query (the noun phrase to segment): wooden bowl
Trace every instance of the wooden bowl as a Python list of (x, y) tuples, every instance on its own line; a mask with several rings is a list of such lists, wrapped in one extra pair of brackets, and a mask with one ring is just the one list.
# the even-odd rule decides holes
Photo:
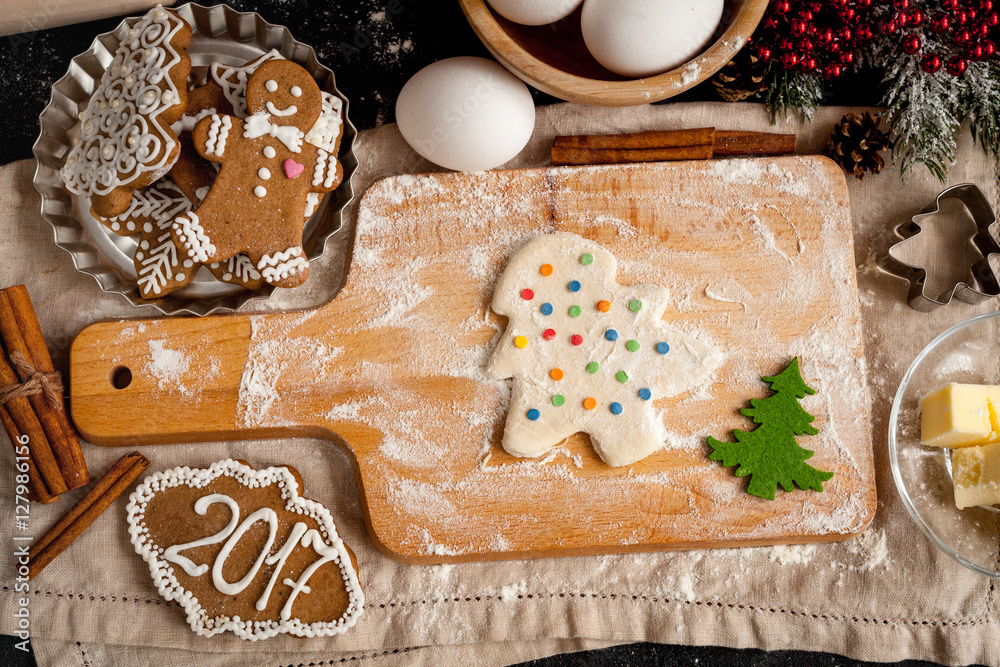
[(685, 64), (661, 74), (641, 79), (630, 79), (607, 70), (594, 59), (585, 46), (580, 27), (581, 7), (564, 20), (544, 26), (525, 26), (509, 21), (491, 10), (484, 0), (458, 0), (475, 33), (498, 61), (524, 81), (542, 91), (565, 100), (583, 104), (605, 106), (629, 106), (649, 103), (672, 97), (710, 78), (740, 50), (759, 23), (768, 5), (768, 0), (726, 0), (722, 21), (710, 46)]

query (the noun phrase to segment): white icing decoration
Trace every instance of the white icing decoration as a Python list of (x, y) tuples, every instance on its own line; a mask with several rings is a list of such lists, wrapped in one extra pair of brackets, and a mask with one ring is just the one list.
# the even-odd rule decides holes
[(207, 196), (210, 190), (210, 186), (204, 186), (199, 188), (195, 190), (195, 195), (199, 202), (203, 201)]
[[(364, 608), (364, 594), (347, 550), (339, 536), (329, 511), (317, 502), (301, 497), (295, 479), (287, 468), (252, 469), (234, 460), (224, 460), (204, 469), (176, 468), (148, 476), (131, 495), (126, 509), (130, 538), (136, 550), (147, 562), (158, 592), (168, 601), (177, 601), (184, 609), (190, 626), (197, 634), (208, 637), (230, 630), (243, 639), (258, 640), (285, 633), (302, 637), (331, 636), (343, 633), (355, 625)], [(268, 548), (261, 549), (268, 565), (278, 565), (261, 597), (254, 603), (258, 610), (264, 609), (287, 556), (297, 546), (313, 549), (320, 557), (305, 570), (296, 582), (285, 576), (281, 582), (292, 589), (277, 621), (250, 623), (235, 617), (223, 616), (209, 618), (199, 601), (181, 586), (170, 563), (178, 563), (177, 552), (195, 544), (179, 545), (171, 551), (174, 561), (164, 560), (165, 550), (150, 540), (145, 513), (149, 502), (156, 493), (182, 485), (202, 489), (221, 476), (228, 476), (247, 487), (265, 487), (276, 483), (281, 490), (286, 509), (315, 520), (321, 529), (302, 530), (300, 521), (295, 524), (287, 542), (273, 555), (267, 556)], [(322, 564), (330, 562), (337, 564), (348, 594), (348, 604), (343, 616), (336, 620), (306, 624), (290, 615), (298, 594), (312, 594), (307, 581)], [(205, 576), (209, 567), (190, 564), (202, 574), (189, 576)], [(211, 494), (197, 500), (196, 505), (214, 496), (217, 503), (219, 494)], [(227, 538), (220, 533), (212, 537), (217, 543)], [(223, 559), (221, 552), (216, 560), (214, 570)], [(229, 536), (236, 529), (227, 527)], [(238, 509), (232, 513), (238, 517)]]
[[(123, 221), (129, 231), (136, 231), (136, 221), (143, 220), (142, 231), (144, 235), (139, 245), (147, 253), (137, 252), (134, 257), (137, 262), (137, 284), (144, 295), (161, 294), (171, 281), (182, 284), (186, 278), (181, 274), (173, 275), (179, 259), (177, 249), (170, 236), (170, 225), (174, 218), (191, 210), (192, 204), (170, 179), (163, 179), (151, 187), (134, 192), (128, 208), (121, 214), (110, 219), (112, 231), (118, 231)], [(152, 239), (155, 244), (152, 248), (148, 239)]]
[(291, 86), (290, 91), (291, 95), (296, 98), (301, 97), (302, 93), (302, 89), (298, 86)]
[[(214, 586), (223, 594), (234, 596), (242, 592), (252, 581), (256, 576), (269, 553), (276, 537), (278, 525), (278, 518), (273, 509), (267, 507), (256, 510), (244, 519), (229, 538), (218, 555), (212, 569), (212, 577)], [(261, 519), (269, 523), (269, 532), (267, 540), (254, 564), (243, 578), (235, 583), (227, 582), (223, 575), (223, 567), (232, 549), (252, 525)]]
[(266, 196), (267, 192), (266, 188), (259, 185), (254, 188), (254, 194), (258, 197), (262, 198)]
[(261, 167), (263, 168), (258, 169), (258, 177), (262, 179), (262, 180), (266, 180), (270, 179), (271, 175), (270, 171), (265, 167)]
[(330, 153), (336, 153), (338, 140), (340, 139), (342, 128), (342, 110), (343, 102), (339, 97), (327, 92), (322, 92), (322, 112), (314, 125), (306, 135), (305, 140), (310, 143)]
[(252, 139), (267, 135), (279, 140), (292, 152), (296, 153), (301, 152), (301, 147), (304, 136), (303, 132), (294, 126), (279, 126), (271, 123), (268, 114), (261, 111), (245, 119), (243, 138)]
[(191, 132), (199, 121), (207, 116), (214, 115), (217, 111), (213, 108), (203, 109), (192, 115), (186, 114), (177, 121), (171, 125), (171, 130), (178, 135), (182, 132)]
[(232, 126), (231, 116), (225, 115), (212, 114), (212, 118), (206, 143), (205, 153), (209, 155), (214, 154), (221, 157), (224, 153), (227, 136)]
[(317, 209), (321, 201), (319, 193), (314, 192), (309, 192), (306, 196), (306, 204), (304, 212), (304, 217), (309, 218)]
[(277, 50), (272, 50), (251, 62), (241, 66), (229, 66), (218, 63), (213, 63), (210, 69), (212, 78), (222, 87), (224, 95), (234, 109), (234, 116), (243, 119), (248, 116), (245, 98), (245, 89), (249, 76), (262, 64), (270, 60), (284, 59)]
[(226, 267), (226, 272), (232, 275), (224, 280), (231, 280), (234, 275), (237, 280), (248, 283), (260, 280), (261, 276), (254, 265), (246, 255), (241, 253), (227, 260)]
[[(141, 175), (153, 172), (153, 179), (161, 176), (170, 166), (168, 159), (176, 143), (168, 128), (161, 125), (158, 117), (166, 109), (180, 101), (180, 96), (169, 74), (169, 70), (182, 61), (181, 55), (169, 44), (185, 23), (165, 11), (159, 16), (156, 10), (152, 10), (135, 23), (135, 40), (120, 44), (81, 118), (83, 122), (80, 145), (73, 148), (62, 171), (64, 181), (71, 192), (82, 195), (107, 195), (115, 189), (133, 182)], [(121, 77), (122, 67), (127, 63), (134, 67), (135, 75)], [(105, 146), (113, 147), (110, 157), (104, 151)], [(127, 141), (128, 136), (140, 137), (133, 143)]]
[(277, 155), (275, 149), (271, 146), (265, 146), (263, 150), (263, 155), (267, 158), (273, 158)]
[(195, 261), (206, 262), (216, 251), (216, 247), (205, 233), (195, 212), (191, 211), (185, 215), (179, 216), (173, 221), (172, 226), (188, 256)]
[(323, 181), (323, 173), (328, 153), (320, 148), (316, 161), (313, 177), (311, 184), (314, 187), (321, 185)]
[(305, 251), (300, 247), (293, 247), (273, 255), (266, 254), (259, 260), (257, 267), (266, 281), (272, 284), (290, 276), (298, 273), (308, 266), (308, 262), (303, 256)]
[[(265, 560), (268, 565), (277, 565), (261, 596), (255, 604), (255, 608), (259, 611), (263, 611), (266, 607), (275, 583), (280, 574), (287, 559), (290, 554), (295, 548), (302, 537), (307, 531), (307, 525), (301, 522), (296, 522), (293, 527), (285, 543), (279, 551)], [(281, 620), (288, 620), (284, 618)]]
[(195, 512), (201, 516), (205, 516), (209, 507), (213, 504), (220, 503), (224, 504), (229, 508), (231, 517), (226, 527), (218, 533), (189, 542), (168, 547), (163, 551), (163, 558), (180, 566), (190, 576), (200, 576), (208, 572), (209, 568), (207, 564), (196, 564), (185, 556), (178, 555), (180, 551), (218, 543), (226, 539), (232, 534), (239, 522), (240, 509), (237, 503), (230, 497), (223, 494), (211, 494), (199, 498), (194, 505)]
[(328, 155), (326, 158), (326, 178), (323, 184), (324, 188), (329, 189), (332, 187), (337, 176), (337, 158), (333, 155)]
[[(661, 418), (652, 407), (655, 399), (676, 395), (707, 380), (721, 361), (719, 353), (702, 342), (665, 325), (661, 319), (669, 300), (666, 288), (650, 285), (621, 286), (616, 283), (617, 263), (614, 256), (598, 244), (570, 233), (545, 234), (527, 243), (514, 255), (498, 282), (492, 304), (494, 312), (508, 317), (508, 324), (487, 369), (492, 378), (515, 378), (502, 444), (511, 455), (538, 457), (574, 433), (587, 432), (598, 455), (610, 466), (629, 465), (661, 449), (666, 439)], [(566, 374), (562, 381), (550, 379), (549, 370), (560, 367)], [(513, 344), (516, 335), (528, 338), (528, 347), (520, 349)], [(596, 409), (586, 410), (581, 404), (588, 396), (597, 400)], [(538, 268), (547, 263), (555, 269), (550, 277), (541, 276)], [(557, 394), (563, 394), (566, 404), (556, 408), (550, 400)], [(611, 302), (610, 312), (602, 313), (595, 305), (602, 300)], [(669, 353), (659, 355), (655, 346), (661, 341), (669, 344)], [(634, 299), (641, 301), (641, 310), (633, 313), (627, 305)], [(550, 327), (557, 333), (553, 340), (545, 340), (541, 333)], [(639, 389), (651, 389), (653, 400), (641, 400)], [(553, 305), (553, 313), (546, 317), (540, 310), (544, 302)], [(583, 335), (583, 344), (576, 346), (569, 342), (572, 334)], [(639, 341), (639, 350), (632, 352), (625, 347), (628, 340)], [(594, 375), (584, 369), (590, 361), (601, 365)], [(579, 261), (585, 252), (594, 256), (589, 267)], [(571, 317), (568, 311), (573, 304), (582, 308), (578, 317)], [(617, 340), (611, 341), (604, 336), (610, 328), (618, 332)], [(617, 416), (609, 408), (616, 401), (624, 410)], [(521, 298), (525, 288), (535, 291), (532, 300)], [(532, 408), (540, 412), (538, 420), (530, 420), (527, 415)], [(577, 293), (567, 289), (571, 280), (580, 282)], [(615, 378), (621, 370), (629, 376), (624, 384)]]
[(275, 92), (278, 88), (278, 83), (274, 80), (267, 80), (265, 83), (265, 87), (267, 91), (271, 92)]
[(275, 116), (283, 117), (293, 115), (297, 113), (297, 105), (290, 105), (283, 109), (279, 109), (270, 101), (266, 101), (265, 107), (269, 113)]

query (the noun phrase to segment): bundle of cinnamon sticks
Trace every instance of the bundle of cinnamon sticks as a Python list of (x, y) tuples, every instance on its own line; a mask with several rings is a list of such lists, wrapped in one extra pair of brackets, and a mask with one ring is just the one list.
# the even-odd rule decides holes
[(29, 499), (45, 503), (52, 502), (63, 492), (81, 487), (89, 483), (89, 477), (77, 434), (69, 419), (62, 393), (62, 384), (54, 368), (26, 287), (22, 285), (0, 290), (0, 339), (2, 346), (0, 357), (0, 419), (15, 450), (26, 444), (29, 453), (27, 461)]
[(641, 162), (687, 160), (699, 160), (723, 157), (748, 156), (767, 156), (795, 154), (796, 135), (726, 130), (711, 128), (656, 131), (611, 135), (556, 136), (551, 151), (552, 166), (570, 165), (619, 164)]

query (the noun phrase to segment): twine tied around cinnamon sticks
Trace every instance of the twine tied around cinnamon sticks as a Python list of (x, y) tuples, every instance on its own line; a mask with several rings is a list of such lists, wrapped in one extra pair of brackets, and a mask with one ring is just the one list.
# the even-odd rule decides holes
[(7, 385), (0, 388), (0, 406), (16, 398), (22, 398), (43, 393), (52, 408), (61, 412), (63, 408), (62, 401), (63, 385), (59, 371), (45, 372), (37, 371), (28, 358), (20, 350), (16, 350), (10, 354), (10, 360), (22, 383)]
[[(0, 404), (0, 421), (15, 451), (18, 463), (27, 465), (28, 499), (45, 503), (54, 501), (61, 493), (89, 484), (89, 477), (78, 437), (65, 408), (60, 377), (55, 370), (39, 325), (38, 320), (26, 288), (21, 285), (0, 290), (0, 385), (4, 397)], [(21, 448), (27, 449), (26, 457)]]

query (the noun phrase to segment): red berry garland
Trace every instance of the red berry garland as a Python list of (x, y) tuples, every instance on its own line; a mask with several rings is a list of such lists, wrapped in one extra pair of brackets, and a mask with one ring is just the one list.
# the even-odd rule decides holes
[(859, 50), (874, 39), (897, 39), (903, 53), (919, 56), (927, 43), (920, 34), (926, 29), (936, 34), (946, 53), (926, 52), (921, 59), (921, 69), (931, 75), (944, 67), (949, 74), (958, 77), (966, 73), (970, 61), (982, 61), (996, 56), (996, 41), (1000, 34), (1000, 18), (992, 0), (884, 0), (772, 0), (762, 22), (752, 38), (753, 54), (761, 61), (778, 63), (785, 69), (808, 73), (821, 73), (828, 80), (837, 79), (854, 62)]

